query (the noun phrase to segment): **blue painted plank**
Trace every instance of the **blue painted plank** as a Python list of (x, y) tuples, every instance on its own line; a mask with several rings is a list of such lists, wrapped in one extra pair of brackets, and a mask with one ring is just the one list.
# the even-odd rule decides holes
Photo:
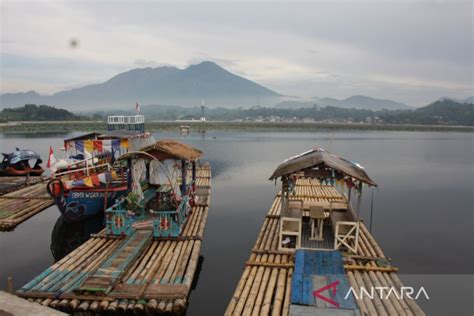
[(297, 274), (293, 274), (292, 279), (291, 298), (291, 302), (295, 304), (302, 304), (303, 302), (302, 293), (303, 295), (303, 274), (299, 273)]
[(304, 255), (304, 264), (303, 273), (306, 274), (313, 274), (312, 267), (313, 269), (313, 266), (311, 260), (313, 257), (314, 251), (311, 251), (305, 250)]
[(340, 252), (341, 251), (333, 251), (332, 253), (333, 269), (333, 273), (336, 274), (344, 274), (343, 260), (342, 255)]
[(295, 256), (295, 265), (294, 274), (303, 274), (304, 264), (305, 251), (303, 250), (297, 250)]
[(313, 282), (312, 275), (306, 274), (303, 277), (302, 297), (303, 305), (314, 305), (314, 301), (312, 293), (313, 293)]

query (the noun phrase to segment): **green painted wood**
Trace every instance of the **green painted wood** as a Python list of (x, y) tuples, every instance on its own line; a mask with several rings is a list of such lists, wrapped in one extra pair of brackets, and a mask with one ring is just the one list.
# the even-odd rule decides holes
[(137, 230), (126, 240), (125, 240), (121, 246), (116, 249), (108, 259), (104, 261), (102, 265), (93, 273), (89, 275), (77, 289), (76, 291), (83, 292), (101, 292), (106, 293), (110, 292), (115, 284), (126, 271), (131, 264), (139, 257), (146, 247), (151, 239), (152, 231), (148, 230)]

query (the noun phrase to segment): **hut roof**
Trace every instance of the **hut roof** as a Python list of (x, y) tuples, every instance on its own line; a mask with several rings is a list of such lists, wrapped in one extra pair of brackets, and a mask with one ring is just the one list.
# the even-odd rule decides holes
[(290, 158), (281, 163), (273, 173), (269, 180), (275, 179), (279, 177), (287, 175), (307, 169), (310, 169), (323, 164), (328, 167), (336, 170), (359, 180), (372, 186), (378, 186), (367, 174), (362, 166), (358, 164), (330, 153), (321, 148), (311, 150)]
[(202, 152), (199, 150), (186, 144), (173, 140), (160, 140), (151, 145), (147, 146), (143, 148), (138, 151), (130, 152), (121, 156), (119, 159), (123, 160), (124, 159), (134, 158), (141, 157), (146, 158), (152, 156), (160, 156), (160, 154), (164, 154), (171, 157), (178, 159), (191, 160), (197, 160), (202, 156)]

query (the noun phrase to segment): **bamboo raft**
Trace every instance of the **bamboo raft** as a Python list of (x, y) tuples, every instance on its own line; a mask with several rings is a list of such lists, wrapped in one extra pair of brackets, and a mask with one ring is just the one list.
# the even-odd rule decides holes
[(44, 180), (44, 177), (34, 176), (27, 177), (11, 176), (4, 176), (0, 177), (0, 195), (2, 195), (19, 189), (26, 186), (31, 185)]
[(153, 238), (151, 229), (138, 229), (129, 237), (107, 236), (104, 230), (92, 236), (88, 241), (46, 270), (15, 293), (19, 296), (46, 306), (68, 312), (146, 312), (150, 313), (167, 312), (179, 313), (184, 311), (200, 255), (201, 244), (208, 215), (211, 179), (211, 170), (208, 164), (197, 170), (197, 187), (200, 197), (208, 197), (201, 204), (194, 206), (182, 233), (179, 237)]
[[(236, 289), (224, 315), (289, 315), (290, 309), (292, 278), (294, 270), (294, 254), (286, 251), (278, 251), (278, 238), (280, 207), (280, 192), (274, 200), (260, 231), (256, 242)], [(402, 288), (402, 283), (396, 273), (397, 269), (391, 266), (380, 267), (380, 263), (389, 260), (363, 223), (361, 223), (361, 228), (358, 253), (354, 255), (343, 253), (345, 272), (351, 286), (358, 292), (361, 287), (368, 288), (374, 286), (393, 286), (398, 289)], [(403, 299), (391, 298), (387, 300), (381, 300), (377, 298), (371, 300), (365, 297), (356, 301), (361, 315), (425, 315), (415, 301), (405, 296)], [(313, 179), (298, 179), (296, 183), (296, 195), (290, 198), (319, 201), (342, 200), (343, 196), (333, 187), (328, 185), (320, 185), (318, 181)]]
[(10, 190), (11, 192), (4, 194), (0, 196), (0, 231), (11, 231), (18, 225), (36, 214), (53, 205), (53, 201), (47, 193), (46, 188), (47, 183), (43, 178), (37, 177), (33, 178), (29, 185), (24, 184), (24, 178), (21, 180), (3, 179), (3, 176), (0, 181), (10, 181), (15, 188)]

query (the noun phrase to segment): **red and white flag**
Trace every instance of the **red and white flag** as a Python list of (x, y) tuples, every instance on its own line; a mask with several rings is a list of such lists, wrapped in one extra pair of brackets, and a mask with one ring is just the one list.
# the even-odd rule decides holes
[(139, 104), (140, 103), (136, 102), (136, 112), (139, 113), (140, 113), (141, 109)]
[(47, 165), (48, 168), (50, 168), (56, 163), (56, 159), (55, 159), (53, 150), (52, 146), (50, 146), (49, 155)]

